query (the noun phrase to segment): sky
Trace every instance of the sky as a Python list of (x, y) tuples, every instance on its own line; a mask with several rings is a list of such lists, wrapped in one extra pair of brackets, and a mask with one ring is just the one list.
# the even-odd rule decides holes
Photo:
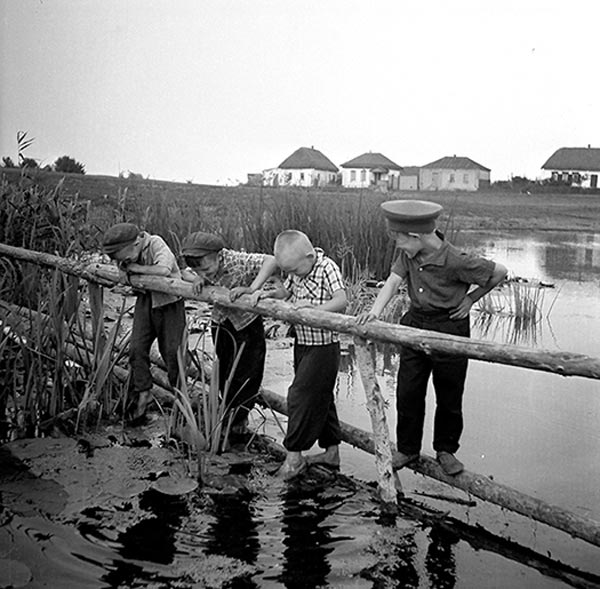
[(558, 147), (600, 146), (600, 3), (596, 0), (485, 0), (0, 0), (0, 155), (17, 160), (16, 132), (25, 130), (34, 141), (25, 154), (46, 166), (65, 154), (84, 164), (88, 174), (137, 173), (149, 178), (211, 184), (245, 183), (248, 174), (276, 167), (300, 146), (317, 148), (338, 166), (368, 151), (380, 152), (401, 166), (423, 165), (448, 155), (466, 156), (491, 169), (492, 182), (513, 176), (544, 177), (543, 164)]

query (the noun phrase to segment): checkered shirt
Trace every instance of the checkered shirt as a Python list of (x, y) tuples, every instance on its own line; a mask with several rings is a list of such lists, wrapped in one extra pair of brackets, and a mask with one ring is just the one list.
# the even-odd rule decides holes
[[(300, 277), (291, 274), (287, 276), (283, 286), (292, 294), (288, 301), (292, 303), (301, 300), (308, 300), (315, 305), (319, 305), (331, 299), (334, 292), (345, 289), (341, 272), (337, 264), (323, 253), (320, 248), (315, 248), (317, 256), (314, 266), (306, 276)], [(329, 330), (296, 324), (295, 329), (297, 341), (301, 345), (320, 346), (325, 345), (339, 341), (339, 334)]]
[[(211, 278), (210, 283), (230, 289), (239, 286), (250, 286), (263, 264), (266, 254), (258, 253), (250, 253), (232, 250), (223, 248), (218, 252), (219, 268), (216, 274)], [(246, 327), (258, 316), (254, 313), (231, 308), (215, 304), (212, 313), (212, 321), (221, 324), (228, 318), (236, 330), (240, 331)]]

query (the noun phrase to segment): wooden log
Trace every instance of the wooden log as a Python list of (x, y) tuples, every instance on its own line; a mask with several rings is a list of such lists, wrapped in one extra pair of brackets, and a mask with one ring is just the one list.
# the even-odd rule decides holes
[[(227, 289), (207, 287), (201, 295), (193, 295), (190, 284), (176, 279), (146, 276), (134, 276), (131, 283), (138, 288), (179, 295), (183, 297), (256, 312), (290, 322), (326, 328), (371, 340), (406, 345), (429, 354), (434, 351), (463, 356), (477, 360), (521, 367), (568, 376), (578, 376), (600, 380), (600, 358), (570, 352), (535, 349), (509, 344), (502, 344), (395, 325), (376, 320), (364, 325), (358, 325), (352, 316), (305, 308), (296, 310), (292, 305), (273, 300), (263, 300), (256, 307), (251, 304), (249, 295), (244, 295), (235, 302), (230, 302)], [(119, 271), (113, 266), (98, 264), (84, 265), (52, 255), (0, 244), (0, 255), (57, 268), (64, 272), (79, 276), (91, 281), (106, 285), (113, 285), (119, 282)]]
[[(549, 504), (506, 486), (496, 483), (487, 477), (466, 471), (456, 476), (446, 476), (434, 458), (422, 454), (419, 460), (405, 467), (464, 491), (474, 496), (565, 532), (573, 537), (579, 538), (600, 547), (600, 523), (577, 515), (561, 507)], [(375, 454), (375, 445), (372, 435), (365, 431), (345, 423), (341, 421), (342, 438), (344, 442), (371, 454)], [(262, 404), (280, 413), (287, 415), (286, 399), (274, 392), (262, 389)]]
[[(535, 370), (555, 373), (565, 376), (580, 376), (600, 380), (600, 358), (574, 353), (531, 348), (468, 338), (391, 324), (377, 320), (359, 326), (353, 316), (307, 308), (297, 309), (287, 303), (269, 299), (261, 301), (255, 307), (251, 304), (249, 295), (244, 295), (234, 302), (229, 299), (229, 290), (218, 287), (206, 287), (200, 295), (193, 295), (190, 284), (177, 279), (145, 276), (133, 276), (131, 281), (134, 287), (172, 294), (234, 308), (253, 311), (259, 314), (274, 317), (288, 322), (326, 328), (370, 340), (405, 345), (430, 354), (435, 351), (464, 356), (478, 360), (528, 368)], [(88, 274), (97, 276), (99, 280), (119, 281), (118, 269), (105, 265), (95, 264), (87, 267)]]
[(106, 281), (96, 274), (88, 272), (88, 263), (75, 260), (71, 260), (43, 252), (39, 252), (0, 243), (0, 255), (39, 265), (58, 269), (62, 272), (72, 276), (77, 276), (93, 282), (98, 282), (107, 286), (113, 286), (115, 281)]
[(384, 503), (397, 504), (397, 488), (400, 482), (398, 477), (392, 469), (392, 452), (388, 427), (385, 412), (385, 403), (376, 376), (376, 368), (374, 356), (366, 341), (355, 336), (355, 345), (356, 359), (367, 401), (367, 407), (370, 417), (375, 449), (375, 459), (378, 476), (378, 485), (381, 498)]

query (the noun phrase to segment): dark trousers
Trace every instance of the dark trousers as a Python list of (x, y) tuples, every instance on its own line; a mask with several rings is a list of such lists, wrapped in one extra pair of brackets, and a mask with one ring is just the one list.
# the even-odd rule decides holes
[[(468, 358), (435, 352), (430, 355), (402, 345), (397, 384), (397, 446), (399, 451), (408, 454), (418, 453), (421, 449), (425, 411), (425, 403), (428, 380), (432, 374), (436, 400), (436, 407), (434, 421), (433, 447), (436, 452), (443, 451), (454, 453), (458, 450), (460, 437), (463, 429), (462, 400), (467, 370)], [(450, 320), (447, 313), (422, 313), (411, 309), (402, 318), (401, 325), (467, 337), (470, 337), (470, 325), (468, 317), (462, 320)]]
[(228, 411), (233, 412), (232, 425), (238, 425), (245, 421), (249, 412), (255, 404), (263, 378), (266, 350), (264, 326), (262, 317), (258, 317), (242, 330), (237, 331), (229, 319), (220, 324), (213, 324), (211, 328), (215, 351), (219, 361), (219, 387), (222, 393), (226, 382), (230, 378), (237, 355), (242, 345), (244, 345), (229, 387), (226, 400)]
[(288, 426), (284, 444), (285, 448), (290, 451), (298, 452), (310, 449), (316, 441), (321, 448), (337, 445), (341, 442), (341, 432), (334, 397), (334, 391), (340, 360), (340, 351), (339, 342), (321, 346), (307, 346), (296, 343), (294, 347), (294, 379), (288, 390), (287, 402), (288, 414)]
[(182, 344), (182, 340), (186, 325), (184, 301), (180, 300), (156, 308), (152, 308), (151, 294), (139, 294), (136, 300), (130, 344), (129, 359), (131, 372), (130, 389), (134, 394), (149, 390), (153, 384), (150, 369), (150, 352), (153, 342), (157, 340), (159, 351), (166, 365), (169, 382), (173, 387), (177, 386), (179, 372), (177, 356), (178, 349)]

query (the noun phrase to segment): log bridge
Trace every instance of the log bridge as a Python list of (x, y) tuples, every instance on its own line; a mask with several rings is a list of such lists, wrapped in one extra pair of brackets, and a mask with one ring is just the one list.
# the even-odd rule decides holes
[[(409, 346), (431, 354), (434, 350), (482, 361), (509, 365), (561, 375), (600, 379), (600, 359), (575, 353), (534, 350), (516, 345), (502, 344), (405, 327), (376, 320), (360, 326), (351, 316), (310, 309), (296, 309), (283, 301), (265, 300), (253, 307), (247, 294), (232, 303), (225, 288), (206, 287), (200, 295), (193, 295), (190, 284), (176, 279), (146, 276), (132, 276), (131, 283), (134, 288), (178, 295), (185, 298), (247, 310), (288, 322), (326, 328), (353, 336), (356, 344), (357, 362), (366, 395), (373, 434), (343, 423), (344, 441), (374, 455), (377, 467), (379, 495), (384, 503), (392, 504), (397, 502), (396, 475), (392, 468), (392, 451), (384, 409), (384, 401), (376, 377), (374, 356), (369, 348), (373, 342), (384, 342)], [(600, 547), (600, 523), (582, 517), (558, 506), (549, 504), (493, 481), (488, 477), (467, 471), (453, 477), (446, 476), (433, 457), (423, 455), (408, 468), (487, 501), (557, 529)], [(119, 271), (113, 266), (95, 263), (87, 264), (0, 243), (0, 256), (55, 269), (71, 277), (77, 282), (82, 278), (88, 282), (92, 315), (91, 341), (101, 346), (104, 342), (103, 305), (103, 287), (112, 287), (119, 284)], [(287, 414), (285, 398), (263, 390), (264, 402), (275, 411)], [(164, 377), (162, 387), (157, 384), (153, 390), (157, 395), (166, 395)], [(121, 380), (127, 376), (122, 369), (114, 374)]]

